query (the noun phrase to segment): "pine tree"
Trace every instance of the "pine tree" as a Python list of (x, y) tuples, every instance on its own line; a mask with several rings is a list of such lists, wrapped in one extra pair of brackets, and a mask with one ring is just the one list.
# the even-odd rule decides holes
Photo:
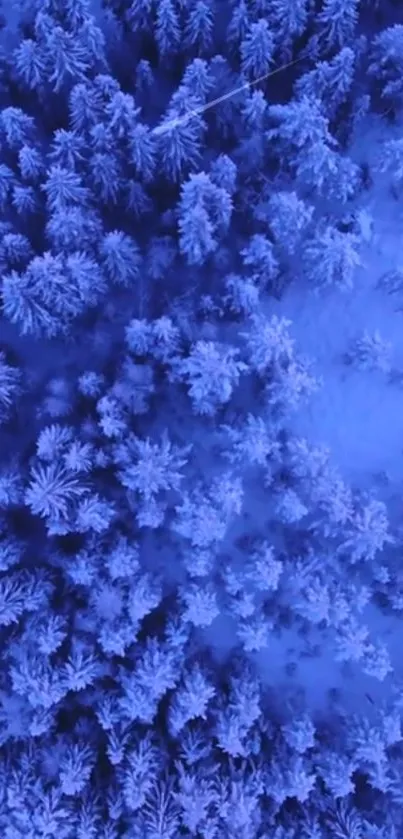
[(368, 68), (368, 72), (381, 87), (382, 95), (386, 98), (390, 100), (398, 106), (401, 102), (403, 91), (402, 75), (403, 71), (402, 45), (403, 41), (403, 25), (397, 24), (383, 30), (375, 36), (371, 46), (371, 60)]
[(73, 440), (69, 445), (63, 456), (63, 460), (67, 470), (71, 472), (82, 472), (86, 473), (92, 471), (94, 460), (94, 452), (90, 443)]
[(77, 247), (77, 231), (80, 231), (80, 245), (89, 253), (95, 253), (98, 244), (103, 234), (103, 230), (101, 218), (96, 211), (76, 206), (59, 209), (49, 217), (45, 230), (48, 241), (55, 250), (70, 253), (75, 251)]
[(34, 40), (29, 38), (21, 41), (20, 45), (16, 48), (13, 54), (17, 74), (29, 90), (39, 90), (44, 84), (47, 79), (48, 68), (46, 59), (43, 48)]
[(248, 357), (251, 365), (258, 373), (263, 374), (274, 365), (285, 364), (292, 360), (294, 349), (294, 341), (289, 335), (288, 329), (292, 322), (284, 318), (279, 318), (274, 314), (269, 320), (260, 315), (253, 315), (250, 319), (251, 326), (248, 332), (242, 334), (246, 341)]
[(250, 240), (246, 248), (241, 251), (241, 255), (244, 265), (250, 268), (253, 272), (254, 278), (262, 288), (269, 288), (274, 287), (279, 273), (279, 265), (274, 253), (273, 245), (268, 238), (261, 234), (254, 234)]
[(253, 551), (248, 562), (246, 572), (246, 579), (256, 590), (266, 593), (277, 590), (280, 578), (284, 569), (282, 561), (276, 558), (273, 547), (264, 540)]
[(145, 500), (149, 500), (162, 491), (178, 490), (182, 479), (182, 468), (186, 465), (189, 449), (180, 449), (172, 444), (167, 435), (164, 435), (160, 442), (153, 443), (149, 438), (143, 440), (131, 435), (126, 442), (118, 445), (115, 451), (115, 462), (122, 467), (119, 476), (121, 483), (128, 489), (139, 493)]
[(340, 48), (353, 39), (358, 22), (359, 0), (324, 0), (322, 11), (318, 14), (319, 36), (329, 51), (334, 49)]
[(24, 112), (21, 108), (13, 107), (7, 107), (2, 110), (0, 114), (0, 130), (4, 137), (9, 148), (17, 151), (34, 139), (35, 129), (35, 123), (33, 118)]
[(12, 205), (17, 214), (25, 220), (27, 217), (35, 215), (38, 211), (39, 207), (39, 203), (34, 188), (29, 186), (21, 186), (15, 185), (12, 191)]
[(28, 604), (27, 600), (29, 593), (29, 587), (28, 580), (20, 573), (16, 572), (0, 579), (0, 626), (5, 627), (17, 623), (23, 614), (28, 608)]
[(225, 279), (225, 288), (227, 293), (222, 301), (231, 313), (240, 316), (249, 316), (257, 313), (260, 306), (260, 292), (258, 286), (254, 283), (253, 278), (248, 278), (240, 276), (236, 274), (230, 274)]
[(348, 755), (344, 756), (333, 751), (322, 749), (317, 767), (319, 776), (324, 782), (327, 788), (331, 793), (334, 798), (344, 798), (354, 792), (355, 786), (352, 778), (355, 768), (354, 763)]
[(106, 273), (110, 282), (121, 286), (131, 287), (134, 281), (138, 279), (139, 275), (140, 261), (140, 255), (138, 247), (134, 240), (129, 235), (117, 230), (113, 230), (105, 235), (102, 240), (100, 246), (100, 253), (102, 262)]
[(156, 142), (148, 127), (142, 124), (137, 124), (129, 137), (130, 159), (134, 167), (135, 171), (137, 177), (147, 183), (152, 180), (155, 173), (156, 161)]
[(119, 161), (114, 154), (99, 151), (93, 153), (90, 160), (91, 182), (91, 186), (97, 199), (105, 205), (114, 204), (118, 204), (123, 185), (122, 173)]
[(320, 141), (304, 148), (303, 152), (296, 161), (296, 171), (297, 179), (302, 187), (340, 202), (345, 203), (356, 196), (362, 185), (362, 173), (360, 167), (349, 158), (335, 151), (325, 143)]
[(61, 518), (67, 518), (68, 512), (68, 505), (86, 492), (85, 488), (76, 475), (69, 473), (56, 463), (44, 466), (40, 465), (32, 469), (30, 484), (25, 495), (25, 502), (34, 515), (57, 520)]
[(18, 323), (22, 334), (45, 335), (52, 337), (64, 331), (71, 319), (81, 313), (86, 304), (80, 298), (77, 289), (66, 283), (65, 268), (61, 255), (54, 257), (49, 253), (45, 252), (43, 256), (33, 258), (24, 274), (17, 274), (14, 270), (3, 278), (3, 311), (6, 317), (14, 323)]
[(130, 350), (136, 355), (141, 356), (145, 356), (150, 353), (152, 344), (152, 325), (143, 319), (137, 319), (135, 318), (130, 321), (125, 331), (127, 344)]
[(127, 809), (131, 813), (136, 812), (143, 807), (154, 786), (159, 774), (160, 764), (160, 756), (157, 747), (152, 741), (149, 732), (143, 738), (136, 738), (136, 742), (130, 747), (127, 762), (119, 779)]
[(352, 661), (354, 662), (359, 661), (363, 657), (367, 644), (369, 632), (366, 626), (359, 625), (354, 616), (350, 616), (346, 620), (337, 627), (335, 641), (335, 656), (337, 661), (344, 662)]
[(218, 798), (213, 779), (208, 776), (202, 777), (199, 766), (192, 770), (193, 764), (198, 764), (198, 747), (201, 754), (201, 759), (206, 756), (203, 752), (203, 741), (194, 743), (193, 731), (189, 728), (183, 734), (181, 740), (190, 768), (178, 763), (178, 785), (179, 789), (175, 797), (181, 809), (181, 818), (185, 827), (193, 835), (203, 829), (204, 824), (209, 824), (209, 817), (218, 804)]
[(248, 753), (246, 743), (249, 731), (261, 715), (261, 693), (259, 684), (246, 665), (244, 671), (231, 677), (229, 689), (229, 696), (227, 702), (222, 701), (222, 707), (218, 710), (214, 734), (217, 739), (219, 748), (231, 757), (246, 757)]
[(346, 530), (344, 542), (340, 545), (340, 552), (348, 554), (350, 561), (354, 564), (362, 560), (371, 562), (379, 551), (387, 544), (393, 544), (394, 541), (389, 532), (389, 522), (386, 507), (384, 503), (373, 499), (360, 509), (356, 510), (348, 523)]
[(241, 45), (248, 33), (250, 29), (251, 22), (248, 7), (246, 0), (239, 0), (232, 12), (230, 21), (227, 27), (226, 38), (228, 44), (231, 51), (238, 53)]
[(193, 108), (199, 103), (195, 100), (190, 104), (186, 114), (182, 114), (174, 108), (169, 109), (165, 119), (154, 131), (154, 135), (157, 136), (157, 146), (160, 163), (163, 172), (168, 179), (177, 182), (182, 178), (185, 172), (196, 167), (200, 160), (201, 154), (201, 136), (203, 128), (203, 122), (197, 114), (192, 113)]
[(15, 233), (6, 233), (3, 237), (0, 247), (0, 261), (3, 271), (8, 271), (12, 269), (22, 270), (26, 268), (33, 256), (33, 252), (29, 240), (23, 234)]
[(90, 59), (92, 70), (106, 69), (107, 65), (106, 56), (106, 39), (103, 30), (97, 23), (96, 18), (92, 15), (86, 15), (85, 19), (82, 24), (78, 29), (76, 35), (78, 44), (84, 49), (88, 60)]
[(135, 33), (147, 31), (151, 28), (153, 7), (152, 0), (132, 0), (131, 5), (126, 14), (130, 29)]
[(0, 164), (0, 209), (4, 212), (9, 202), (11, 191), (14, 184), (15, 178), (14, 174), (10, 168), (4, 164)]
[(72, 89), (69, 96), (69, 116), (72, 129), (78, 133), (83, 133), (98, 123), (102, 116), (102, 105), (101, 96), (99, 91), (94, 84), (86, 80), (86, 82), (76, 84)]
[(374, 645), (373, 643), (368, 644), (361, 660), (361, 665), (365, 674), (375, 678), (382, 682), (389, 674), (393, 672), (393, 668), (391, 662), (389, 652), (385, 643), (377, 640)]
[(245, 420), (239, 428), (231, 426), (223, 425), (222, 430), (225, 434), (231, 446), (228, 450), (225, 450), (223, 454), (232, 463), (238, 463), (248, 465), (258, 465), (262, 466), (266, 465), (268, 458), (276, 451), (276, 445), (270, 428), (263, 418), (248, 414)]
[(216, 186), (206, 173), (202, 172), (196, 175), (191, 175), (188, 181), (182, 186), (179, 210), (179, 243), (181, 251), (186, 254), (190, 264), (202, 264), (208, 255), (218, 247), (218, 241), (212, 236), (225, 233), (229, 227), (232, 211), (232, 202), (230, 196), (224, 188)]
[(377, 168), (382, 172), (390, 171), (394, 184), (399, 188), (401, 187), (403, 180), (403, 140), (399, 138), (398, 139), (388, 140), (382, 144), (381, 152), (379, 156), (379, 161), (377, 161)]
[[(278, 518), (285, 524), (295, 524), (305, 517), (309, 511), (296, 492), (291, 488), (287, 488), (279, 497), (275, 508)], [(284, 400), (285, 403), (289, 402), (287, 396)]]
[(199, 100), (201, 104), (205, 104), (207, 98), (214, 84), (214, 81), (211, 72), (209, 63), (205, 59), (195, 58), (187, 65), (180, 85), (190, 92)]
[(84, 251), (72, 253), (68, 255), (65, 261), (65, 272), (67, 280), (67, 286), (70, 291), (72, 297), (77, 296), (77, 305), (76, 314), (78, 315), (88, 307), (95, 306), (104, 295), (107, 289), (107, 285), (103, 274), (98, 265), (92, 257), (88, 256)]
[(180, 40), (180, 34), (179, 19), (172, 0), (163, 0), (158, 4), (155, 31), (155, 37), (160, 57), (163, 61), (170, 57), (178, 51)]
[(150, 198), (145, 191), (143, 185), (134, 179), (126, 179), (124, 185), (124, 205), (128, 212), (133, 214), (136, 219), (140, 219), (144, 216), (148, 215), (152, 212), (153, 206)]
[(60, 26), (56, 26), (52, 22), (43, 29), (44, 53), (46, 57), (46, 63), (49, 74), (48, 79), (56, 93), (64, 88), (80, 81), (84, 81), (91, 66), (91, 57), (88, 53), (86, 46), (82, 44), (75, 34), (64, 31)]
[(10, 665), (10, 676), (14, 692), (19, 695), (26, 697), (31, 707), (38, 710), (43, 709), (48, 710), (59, 703), (68, 692), (58, 671), (51, 666), (47, 658), (41, 657), (25, 650), (20, 655), (16, 661)]
[(107, 119), (106, 125), (112, 136), (117, 140), (127, 140), (131, 135), (137, 124), (137, 118), (141, 109), (137, 107), (134, 98), (129, 94), (118, 90), (108, 97), (109, 100), (105, 107), (105, 115)]
[(73, 439), (73, 429), (68, 426), (63, 426), (57, 423), (52, 424), (44, 427), (41, 431), (37, 440), (36, 449), (37, 456), (42, 460), (50, 463), (64, 454), (71, 443)]
[(273, 139), (282, 141), (286, 149), (290, 147), (299, 150), (306, 149), (314, 144), (321, 143), (327, 144), (330, 148), (336, 144), (328, 129), (329, 121), (323, 114), (320, 102), (303, 95), (301, 99), (293, 100), (285, 105), (274, 105), (269, 108), (269, 117), (280, 124), (269, 130), (267, 136), (269, 140)]
[(202, 550), (207, 549), (218, 543), (224, 538), (231, 516), (225, 512), (217, 501), (218, 489), (217, 482), (213, 483), (207, 492), (204, 487), (197, 487), (191, 494), (185, 493), (182, 497), (181, 504), (175, 508), (176, 516), (172, 525), (172, 530), (177, 533), (183, 538), (189, 540), (194, 547)]
[[(283, 414), (296, 409), (301, 401), (309, 399), (321, 386), (321, 380), (316, 377), (312, 371), (312, 365), (309, 359), (295, 358), (283, 366), (276, 366), (273, 371), (274, 375), (265, 388), (265, 394), (268, 404), (272, 410), (274, 409)], [(300, 499), (290, 491), (284, 497), (281, 506), (283, 515), (287, 517), (297, 515), (301, 517), (308, 512), (306, 507)], [(266, 479), (271, 482), (270, 471)]]
[(296, 192), (290, 192), (280, 191), (271, 196), (268, 202), (262, 204), (256, 213), (258, 220), (268, 224), (277, 245), (288, 254), (292, 254), (308, 231), (312, 221), (314, 208), (298, 196)]
[(86, 651), (85, 644), (81, 641), (73, 641), (71, 651), (63, 668), (63, 681), (69, 691), (83, 691), (89, 686), (94, 684), (98, 678), (104, 674), (104, 669), (100, 663), (91, 651)]
[(54, 134), (50, 152), (48, 156), (50, 161), (55, 165), (67, 170), (74, 170), (80, 166), (85, 160), (85, 144), (83, 139), (75, 130), (57, 129)]
[(217, 601), (217, 595), (214, 586), (210, 583), (200, 584), (200, 582), (188, 584), (180, 593), (184, 606), (183, 620), (190, 622), (193, 626), (203, 628), (210, 626), (219, 614), (219, 607)]
[(135, 672), (122, 673), (121, 682), (123, 695), (119, 703), (123, 717), (129, 721), (139, 720), (144, 722), (151, 723), (155, 716), (159, 702), (168, 691), (175, 687), (181, 676), (181, 669), (176, 655), (155, 639), (148, 637), (139, 655)]
[[(210, 67), (214, 83), (211, 97), (216, 103), (209, 113), (210, 120), (213, 124), (213, 129), (221, 139), (238, 138), (237, 126), (240, 112), (246, 98), (246, 89), (244, 79), (238, 73), (233, 71), (228, 60), (221, 55), (216, 55), (211, 59)], [(240, 88), (239, 92), (235, 93)]]
[(235, 193), (236, 189), (237, 169), (236, 165), (230, 157), (224, 154), (220, 154), (214, 161), (210, 170), (210, 176), (213, 182), (219, 187), (223, 189), (231, 196)]
[(100, 498), (98, 494), (88, 496), (79, 502), (75, 516), (74, 529), (81, 533), (91, 532), (102, 533), (109, 528), (116, 515), (116, 511), (113, 505), (104, 499)]
[(38, 149), (30, 145), (23, 145), (18, 154), (18, 162), (21, 175), (24, 180), (38, 182), (43, 175), (45, 170), (45, 162), (42, 155)]
[(177, 355), (178, 350), (180, 349), (181, 339), (180, 329), (174, 325), (173, 320), (165, 315), (153, 321), (152, 326), (152, 338), (151, 355), (159, 361), (165, 364), (170, 363), (173, 357)]
[(272, 0), (269, 5), (268, 12), (268, 16), (274, 32), (276, 39), (281, 46), (283, 53), (286, 55), (290, 54), (293, 41), (300, 37), (305, 33), (308, 22), (309, 4), (309, 0)]
[(371, 370), (377, 370), (388, 374), (391, 370), (391, 366), (392, 344), (382, 338), (378, 330), (372, 333), (366, 330), (353, 342), (346, 355), (346, 361), (358, 369), (366, 371)]
[(246, 653), (250, 653), (257, 652), (268, 647), (270, 642), (273, 625), (267, 618), (262, 608), (259, 606), (254, 610), (254, 614), (240, 620), (237, 627), (237, 636), (241, 643)]
[[(213, 236), (214, 228), (209, 218), (207, 211), (200, 203), (196, 203), (193, 207), (186, 207), (186, 215), (179, 220), (180, 250), (186, 255), (189, 265), (202, 265), (205, 261), (208, 255), (216, 250), (217, 243)], [(184, 193), (183, 196), (187, 200), (188, 194)]]
[(42, 188), (46, 195), (48, 207), (50, 211), (64, 210), (69, 205), (86, 205), (89, 195), (89, 191), (82, 183), (80, 176), (75, 172), (57, 165), (50, 167), (46, 182)]
[(300, 97), (307, 97), (321, 102), (324, 112), (329, 118), (333, 119), (340, 105), (347, 101), (354, 81), (356, 66), (356, 57), (353, 50), (349, 47), (343, 47), (331, 61), (319, 62), (314, 69), (300, 77), (295, 86), (295, 93)]
[(263, 131), (268, 110), (268, 104), (261, 90), (251, 90), (242, 109), (242, 117), (246, 128), (248, 132), (252, 129), (252, 131)]
[(198, 55), (202, 55), (208, 53), (212, 47), (213, 39), (213, 29), (214, 25), (213, 12), (211, 7), (210, 0), (193, 0), (185, 25), (185, 36), (184, 43), (186, 48), (190, 50), (196, 49)]
[(136, 91), (138, 96), (146, 95), (149, 90), (153, 87), (154, 79), (152, 69), (149, 61), (145, 59), (141, 59), (138, 64), (136, 70)]
[(167, 277), (175, 262), (177, 254), (177, 246), (172, 236), (157, 236), (151, 238), (146, 256), (146, 275), (153, 281), (157, 281)]
[(80, 746), (73, 744), (67, 748), (66, 753), (62, 758), (60, 763), (59, 774), (60, 783), (62, 792), (66, 795), (75, 796), (81, 792), (87, 784), (90, 778), (95, 760), (93, 753), (89, 748)]
[(266, 20), (262, 18), (255, 23), (251, 24), (250, 29), (241, 44), (241, 63), (242, 71), (248, 78), (257, 79), (268, 74), (273, 63), (274, 43), (273, 35)]
[(241, 374), (247, 370), (246, 365), (238, 359), (239, 351), (232, 347), (216, 342), (199, 340), (193, 347), (188, 357), (175, 361), (173, 371), (176, 379), (185, 381), (189, 388), (189, 393), (196, 413), (204, 414), (212, 416), (218, 408), (225, 404), (230, 398), (234, 387), (238, 384)]
[(127, 609), (130, 619), (135, 626), (141, 622), (145, 617), (158, 608), (161, 603), (163, 596), (163, 591), (161, 583), (157, 577), (153, 577), (148, 573), (135, 575), (128, 591), (128, 604)]

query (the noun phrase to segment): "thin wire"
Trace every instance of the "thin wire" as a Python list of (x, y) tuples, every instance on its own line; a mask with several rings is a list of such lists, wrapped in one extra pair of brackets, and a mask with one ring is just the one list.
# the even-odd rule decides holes
[(197, 116), (205, 112), (205, 111), (245, 90), (260, 82), (265, 80), (290, 67), (306, 59), (306, 56), (301, 56), (255, 79), (245, 83), (238, 87), (195, 109), (189, 110), (185, 114), (157, 126), (152, 129), (151, 134), (155, 134), (160, 135), (185, 122), (193, 116)]

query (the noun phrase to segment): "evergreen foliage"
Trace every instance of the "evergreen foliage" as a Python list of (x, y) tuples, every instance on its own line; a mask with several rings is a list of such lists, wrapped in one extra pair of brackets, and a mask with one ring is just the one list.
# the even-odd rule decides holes
[[(403, 594), (399, 437), (401, 387), (399, 320), (403, 276), (395, 241), (403, 173), (401, 129), (403, 29), (399, 4), (346, 0), (104, 0), (23, 0), (3, 5), (0, 33), (0, 832), (4, 839), (172, 839), (187, 835), (207, 839), (397, 839), (402, 836), (402, 706), (398, 640)], [(313, 437), (355, 440), (339, 471), (329, 450)], [(375, 475), (361, 465), (366, 456), (386, 466)], [(378, 428), (377, 402), (388, 415)], [(340, 408), (339, 390), (352, 400)]]

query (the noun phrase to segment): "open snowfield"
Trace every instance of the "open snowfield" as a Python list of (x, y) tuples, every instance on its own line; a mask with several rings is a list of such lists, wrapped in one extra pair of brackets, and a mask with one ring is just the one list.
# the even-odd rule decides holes
[(321, 442), (329, 447), (333, 458), (346, 480), (355, 485), (369, 487), (380, 472), (385, 472), (395, 488), (403, 482), (403, 383), (391, 382), (389, 375), (378, 371), (363, 372), (345, 364), (343, 357), (352, 342), (365, 330), (372, 332), (378, 330), (381, 337), (392, 343), (392, 368), (398, 373), (403, 373), (403, 294), (390, 296), (377, 287), (380, 276), (403, 265), (402, 241), (403, 231), (403, 212), (391, 191), (392, 175), (375, 172), (383, 141), (399, 136), (401, 128), (398, 124), (392, 128), (373, 119), (351, 155), (358, 163), (369, 162), (373, 185), (354, 206), (365, 213), (366, 238), (361, 249), (362, 266), (357, 268), (352, 291), (329, 290), (315, 293), (297, 278), (278, 303), (274, 301), (270, 308), (293, 321), (292, 333), (299, 351), (314, 360), (314, 372), (322, 379), (323, 385), (296, 414), (293, 421), (295, 431), (315, 443)]

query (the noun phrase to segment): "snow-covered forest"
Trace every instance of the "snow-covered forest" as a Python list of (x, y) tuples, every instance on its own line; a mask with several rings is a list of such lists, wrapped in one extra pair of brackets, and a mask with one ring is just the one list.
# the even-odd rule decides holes
[(7, 839), (403, 839), (403, 821), (403, 123), (403, 4), (397, 0), (1, 0), (0, 37), (0, 835)]

